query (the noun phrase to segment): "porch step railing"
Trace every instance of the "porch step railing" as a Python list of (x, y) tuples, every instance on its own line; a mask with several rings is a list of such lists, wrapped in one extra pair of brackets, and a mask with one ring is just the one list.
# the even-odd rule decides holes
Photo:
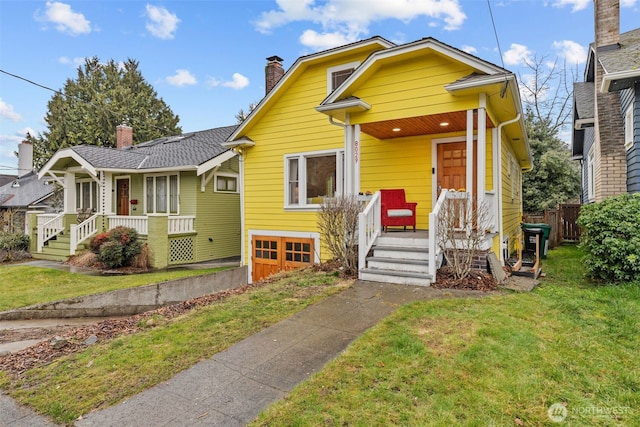
[(94, 215), (79, 224), (72, 224), (70, 227), (70, 255), (74, 255), (76, 250), (81, 243), (86, 240), (97, 232), (97, 219), (98, 215)]
[(445, 189), (443, 189), (440, 194), (432, 212), (429, 215), (429, 236), (428, 265), (429, 273), (432, 277), (432, 281), (435, 281), (437, 272), (437, 261), (441, 255), (442, 251), (437, 242), (438, 238), (438, 229), (439, 225), (438, 216), (443, 205), (448, 197), (449, 192)]
[(37, 220), (37, 252), (42, 252), (45, 243), (59, 234), (64, 231), (64, 213), (59, 214), (46, 214), (38, 215)]
[(372, 197), (364, 211), (359, 214), (359, 269), (362, 269), (366, 267), (366, 258), (376, 239), (380, 235), (381, 229), (381, 198), (379, 190)]

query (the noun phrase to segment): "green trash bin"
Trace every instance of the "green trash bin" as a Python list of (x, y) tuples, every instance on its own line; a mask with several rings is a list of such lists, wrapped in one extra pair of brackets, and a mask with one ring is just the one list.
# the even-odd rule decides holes
[(541, 258), (547, 258), (549, 239), (551, 230), (551, 226), (547, 224), (543, 223), (522, 223), (523, 232), (526, 232), (526, 230), (531, 230), (538, 229), (542, 230), (542, 238), (540, 244), (540, 254)]

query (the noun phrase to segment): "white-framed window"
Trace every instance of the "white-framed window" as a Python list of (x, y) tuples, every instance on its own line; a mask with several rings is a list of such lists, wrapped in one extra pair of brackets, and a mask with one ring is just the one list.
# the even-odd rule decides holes
[(94, 180), (90, 179), (80, 180), (76, 182), (76, 209), (80, 209), (85, 210), (90, 209), (95, 212), (98, 208), (98, 185)]
[(634, 123), (633, 120), (633, 102), (626, 111), (625, 116), (625, 149), (628, 150), (632, 148), (633, 144)]
[(594, 174), (595, 176), (594, 165), (595, 161), (594, 146), (592, 146), (589, 151), (587, 157), (587, 162), (586, 166), (587, 172), (587, 196), (590, 201), (595, 198), (595, 179)]
[(294, 154), (285, 156), (285, 206), (291, 208), (310, 206), (317, 207), (323, 203), (325, 198), (338, 196), (342, 194), (343, 184), (344, 156), (343, 150), (332, 150)]
[(327, 69), (327, 92), (330, 93), (334, 90), (352, 74), (359, 65), (361, 63), (357, 62), (353, 62), (337, 66), (331, 67)]
[(238, 176), (231, 174), (217, 174), (215, 177), (215, 181), (214, 192), (237, 193), (239, 192), (238, 183)]
[(178, 174), (171, 174), (167, 175), (145, 175), (145, 213), (158, 213), (179, 214), (179, 178)]

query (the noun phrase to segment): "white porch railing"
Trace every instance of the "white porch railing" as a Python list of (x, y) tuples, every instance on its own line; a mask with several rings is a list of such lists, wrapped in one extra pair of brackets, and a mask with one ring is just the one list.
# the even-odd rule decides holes
[(376, 239), (380, 235), (381, 229), (381, 198), (379, 190), (372, 197), (364, 211), (359, 214), (359, 269), (364, 269), (366, 265), (366, 257), (373, 245)]
[(109, 216), (109, 228), (112, 229), (116, 227), (121, 226), (134, 229), (141, 235), (148, 235), (148, 218), (145, 216)]
[[(118, 226), (122, 226), (135, 229), (140, 235), (148, 235), (148, 216), (109, 216), (109, 228), (114, 228)], [(195, 232), (195, 216), (168, 216), (168, 234), (178, 234)]]
[(195, 231), (195, 226), (194, 228), (195, 220), (195, 216), (170, 216), (168, 219), (168, 234), (175, 234), (190, 233)]
[(94, 235), (97, 231), (96, 222), (97, 224), (97, 215), (94, 215), (79, 224), (72, 224), (70, 227), (70, 255), (74, 255), (78, 245), (90, 237)]
[(439, 225), (438, 218), (439, 213), (446, 199), (449, 192), (443, 188), (433, 210), (429, 215), (429, 234), (428, 267), (432, 283), (436, 281), (437, 267), (437, 262), (441, 254), (442, 250), (437, 243), (438, 229)]
[(59, 214), (46, 214), (38, 215), (37, 220), (37, 252), (41, 252), (46, 242), (61, 233), (64, 229), (64, 213)]

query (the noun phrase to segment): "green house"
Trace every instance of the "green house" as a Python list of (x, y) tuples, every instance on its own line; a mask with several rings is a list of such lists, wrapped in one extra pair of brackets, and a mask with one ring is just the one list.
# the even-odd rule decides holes
[(229, 126), (156, 139), (132, 146), (133, 128), (121, 124), (117, 129), (117, 148), (109, 148), (87, 145), (74, 146), (58, 150), (37, 174), (62, 186), (64, 190), (64, 206), (61, 213), (32, 215), (30, 232), (33, 258), (41, 259), (64, 260), (84, 248), (95, 234), (120, 226), (133, 227), (148, 244), (154, 268), (163, 268), (167, 266), (233, 258), (240, 255), (240, 180), (238, 157), (235, 152), (221, 145), (237, 127)]

